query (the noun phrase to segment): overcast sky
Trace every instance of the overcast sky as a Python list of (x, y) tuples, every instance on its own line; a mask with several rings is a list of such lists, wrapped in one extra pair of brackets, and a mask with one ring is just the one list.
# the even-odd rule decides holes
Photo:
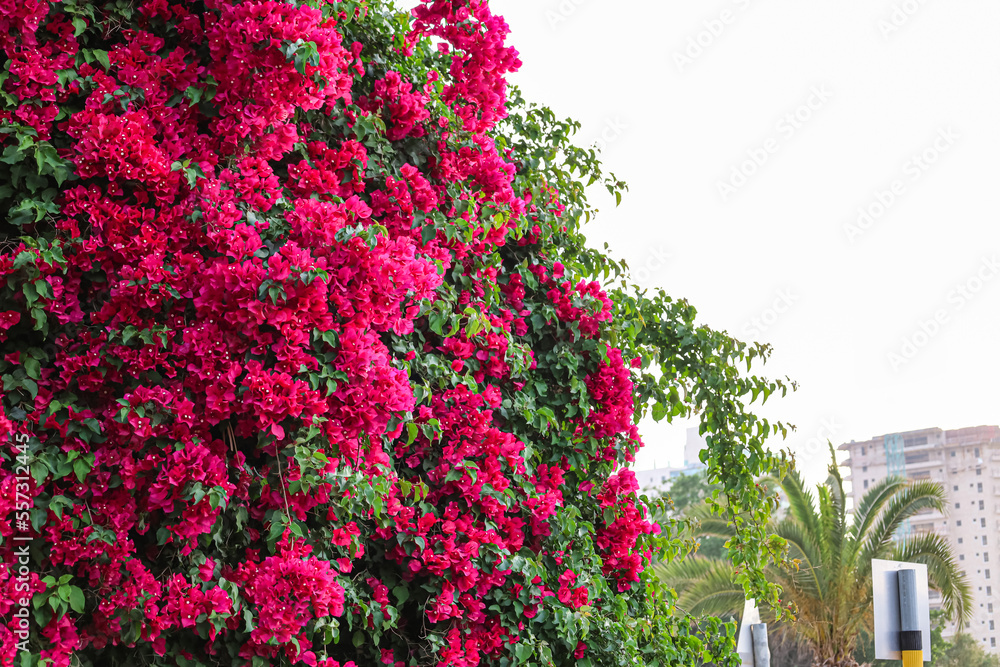
[[(838, 443), (931, 426), (949, 428), (1000, 423), (1000, 228), (998, 222), (1000, 171), (1000, 4), (993, 1), (839, 0), (835, 3), (782, 0), (720, 0), (684, 3), (577, 0), (494, 0), (490, 5), (507, 19), (524, 67), (511, 78), (529, 97), (583, 123), (582, 142), (603, 141), (605, 166), (628, 182), (630, 190), (619, 208), (595, 191), (601, 214), (585, 231), (596, 247), (606, 241), (647, 286), (658, 285), (696, 305), (703, 322), (739, 337), (774, 344), (766, 374), (796, 379), (802, 388), (789, 398), (768, 403), (763, 413), (799, 427), (786, 442), (811, 480), (825, 477), (827, 437)], [(643, 426), (646, 445), (636, 465), (639, 469), (681, 461), (686, 424)]]
[[(578, 143), (601, 142), (605, 166), (630, 184), (620, 207), (598, 189), (592, 193), (602, 211), (585, 231), (595, 248), (609, 242), (614, 255), (627, 261), (641, 285), (659, 286), (697, 306), (702, 322), (742, 339), (771, 343), (775, 349), (765, 374), (799, 381), (799, 391), (762, 409), (761, 414), (799, 427), (785, 442), (810, 480), (821, 481), (828, 463), (827, 444), (928, 427), (954, 428), (1000, 423), (1000, 177), (1000, 5), (993, 0), (839, 0), (835, 3), (782, 0), (714, 0), (684, 3), (618, 0), (492, 0), (493, 11), (505, 17), (524, 65), (511, 79), (528, 97), (584, 124)], [(637, 459), (636, 469), (682, 463), (686, 423), (642, 425), (646, 446)]]

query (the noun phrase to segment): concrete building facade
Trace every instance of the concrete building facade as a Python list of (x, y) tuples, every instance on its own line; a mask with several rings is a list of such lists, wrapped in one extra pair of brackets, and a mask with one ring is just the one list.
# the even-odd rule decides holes
[[(851, 471), (845, 477), (851, 490), (846, 493), (855, 503), (878, 481), (891, 474), (900, 475), (912, 480), (930, 480), (941, 483), (948, 495), (949, 509), (947, 513), (923, 512), (902, 526), (897, 537), (922, 533), (935, 533), (947, 539), (968, 577), (973, 593), (973, 618), (965, 630), (988, 652), (1000, 654), (1000, 552), (1000, 426), (979, 426), (952, 430), (933, 428), (879, 436), (866, 441), (841, 444), (838, 449), (848, 452), (848, 458), (840, 464)], [(931, 591), (931, 605), (940, 607), (940, 596)], [(943, 633), (949, 637), (954, 631), (953, 625)]]

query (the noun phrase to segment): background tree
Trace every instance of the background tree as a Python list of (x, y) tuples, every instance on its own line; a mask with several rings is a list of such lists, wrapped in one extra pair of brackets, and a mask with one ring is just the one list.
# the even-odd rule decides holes
[(1000, 667), (1000, 659), (997, 655), (988, 653), (972, 636), (966, 633), (959, 633), (947, 641), (943, 641), (938, 644), (937, 655), (932, 655), (931, 667)]
[[(26, 2), (5, 4), (0, 41), (6, 59), (0, 77), (0, 456), (0, 664), (109, 666), (292, 665), (622, 665), (732, 662), (734, 625), (672, 615), (674, 598), (646, 568), (653, 557), (669, 562), (687, 548), (673, 518), (654, 526), (626, 465), (641, 445), (638, 421), (699, 415), (709, 476), (724, 492), (709, 502), (733, 527), (730, 554), (745, 592), (777, 602), (762, 568), (783, 554), (783, 543), (765, 530), (776, 499), (755, 480), (788, 465), (764, 441), (786, 427), (759, 418), (747, 407), (788, 387), (750, 372), (770, 351), (698, 325), (691, 304), (632, 285), (625, 267), (586, 245), (581, 228), (595, 213), (584, 192), (592, 183), (620, 199), (625, 184), (602, 172), (595, 152), (571, 144), (578, 125), (524, 101), (504, 80), (520, 64), (504, 23), (480, 0), (428, 0), (406, 15), (382, 0)], [(29, 575), (18, 581), (14, 537), (31, 537)], [(33, 597), (22, 645), (19, 600)]]
[(662, 494), (669, 497), (676, 512), (682, 513), (694, 505), (703, 501), (716, 490), (722, 490), (719, 484), (709, 482), (706, 471), (699, 471), (679, 476), (671, 480), (668, 488)]
[[(947, 542), (935, 534), (918, 534), (895, 540), (898, 528), (910, 517), (926, 508), (946, 513), (949, 504), (941, 484), (890, 477), (878, 482), (859, 500), (852, 521), (848, 522), (842, 481), (831, 444), (830, 476), (824, 485), (819, 486), (815, 497), (807, 490), (800, 475), (795, 471), (781, 481), (781, 488), (789, 504), (787, 516), (772, 527), (775, 533), (787, 541), (792, 567), (770, 567), (767, 572), (782, 588), (782, 600), (794, 603), (797, 618), (790, 627), (814, 652), (814, 665), (826, 667), (852, 667), (857, 665), (854, 655), (863, 632), (872, 632), (872, 609), (871, 560), (877, 558), (927, 564), (930, 587), (941, 592), (944, 612), (962, 624), (972, 616), (970, 588)], [(743, 591), (730, 583), (733, 577), (732, 565), (724, 560), (695, 557), (657, 567), (661, 577), (679, 592), (678, 607), (686, 612), (713, 614), (738, 613), (743, 608)], [(725, 523), (705, 514), (700, 528), (707, 534), (725, 536), (732, 533)]]

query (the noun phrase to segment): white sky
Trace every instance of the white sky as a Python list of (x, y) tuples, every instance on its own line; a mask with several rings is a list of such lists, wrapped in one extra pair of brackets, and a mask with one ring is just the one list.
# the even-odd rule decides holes
[[(948, 428), (1000, 423), (1000, 262), (1000, 190), (1000, 4), (993, 1), (839, 0), (835, 3), (785, 0), (717, 0), (706, 2), (599, 2), (595, 0), (493, 0), (492, 9), (506, 18), (524, 67), (510, 78), (532, 99), (582, 122), (584, 144), (605, 136), (604, 163), (631, 186), (620, 207), (594, 190), (601, 214), (585, 231), (595, 247), (607, 241), (646, 283), (692, 301), (705, 323), (741, 338), (773, 343), (774, 353), (766, 374), (796, 379), (802, 388), (784, 400), (769, 401), (763, 414), (798, 426), (787, 442), (810, 480), (825, 478), (827, 437), (840, 442), (932, 426)], [(642, 425), (646, 443), (635, 467), (681, 463), (686, 425)], [(879, 214), (878, 191), (887, 208), (850, 239), (844, 225), (856, 224), (861, 205)], [(745, 165), (746, 181), (729, 181), (751, 152), (763, 166)], [(686, 62), (677, 58), (699, 35), (703, 46)], [(919, 324), (937, 316), (937, 328), (925, 336)], [(916, 344), (910, 359), (903, 356), (903, 337)], [(719, 182), (737, 185), (724, 200)]]
[[(512, 78), (528, 98), (584, 123), (578, 142), (588, 145), (604, 135), (604, 164), (631, 186), (620, 207), (594, 189), (602, 213), (584, 230), (595, 247), (607, 241), (643, 283), (691, 300), (704, 323), (742, 338), (772, 343), (775, 352), (765, 374), (798, 380), (800, 391), (767, 405), (761, 414), (797, 425), (787, 442), (810, 480), (821, 481), (827, 464), (826, 438), (840, 442), (932, 426), (948, 428), (1000, 423), (1000, 230), (998, 226), (1000, 159), (1000, 4), (990, 0), (845, 0), (818, 2), (783, 0), (711, 0), (704, 2), (561, 0), (492, 0), (493, 11), (505, 17), (524, 65)], [(635, 468), (681, 463), (686, 424), (664, 425), (643, 424), (646, 443)], [(859, 207), (870, 208), (877, 218), (856, 227)], [(718, 184), (734, 186), (724, 197)]]

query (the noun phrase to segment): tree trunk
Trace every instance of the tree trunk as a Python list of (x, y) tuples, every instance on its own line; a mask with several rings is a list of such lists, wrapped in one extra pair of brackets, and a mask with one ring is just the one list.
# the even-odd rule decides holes
[(871, 667), (868, 663), (862, 664), (858, 663), (851, 655), (839, 655), (838, 656), (827, 658), (822, 660), (818, 659), (814, 660), (812, 667)]
[(854, 656), (855, 652), (855, 640), (847, 641), (845, 640), (835, 648), (828, 646), (820, 648), (816, 646), (812, 667), (870, 667), (870, 665), (863, 665), (858, 663)]

